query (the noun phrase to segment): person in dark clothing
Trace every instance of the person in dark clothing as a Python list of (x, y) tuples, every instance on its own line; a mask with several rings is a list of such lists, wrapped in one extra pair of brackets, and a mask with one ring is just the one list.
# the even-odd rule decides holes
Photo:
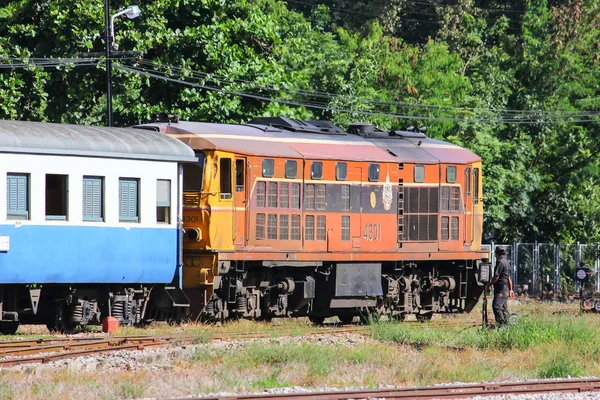
[(514, 297), (511, 275), (511, 267), (509, 262), (505, 258), (505, 250), (498, 246), (495, 250), (496, 261), (495, 270), (491, 283), (494, 287), (494, 296), (492, 306), (497, 326), (505, 325), (508, 322), (507, 317), (507, 301), (509, 297)]

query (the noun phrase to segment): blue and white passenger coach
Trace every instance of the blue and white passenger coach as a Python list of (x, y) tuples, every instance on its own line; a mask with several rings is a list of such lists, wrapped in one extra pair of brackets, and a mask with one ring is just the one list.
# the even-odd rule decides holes
[(13, 333), (20, 323), (42, 323), (55, 330), (99, 322), (109, 314), (115, 317), (122, 323), (129, 324), (169, 316), (164, 313), (189, 305), (179, 288), (181, 199), (183, 162), (195, 162), (194, 152), (181, 142), (166, 135), (148, 130), (98, 127), (15, 121), (0, 121), (0, 199), (7, 199), (0, 206), (0, 332)]

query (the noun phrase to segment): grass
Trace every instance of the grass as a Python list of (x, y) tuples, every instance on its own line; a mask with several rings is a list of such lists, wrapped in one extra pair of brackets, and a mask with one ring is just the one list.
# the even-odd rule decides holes
[[(256, 391), (287, 386), (318, 387), (362, 386), (375, 388), (381, 385), (425, 385), (459, 381), (464, 382), (495, 381), (512, 379), (551, 378), (600, 375), (600, 335), (595, 334), (600, 328), (600, 315), (563, 314), (568, 307), (528, 303), (510, 306), (522, 316), (516, 325), (499, 330), (405, 323), (374, 323), (367, 337), (352, 335), (348, 341), (333, 341), (309, 335), (316, 329), (303, 320), (286, 320), (270, 324), (239, 321), (220, 327), (199, 325), (155, 326), (151, 334), (183, 334), (197, 337), (198, 346), (187, 358), (131, 371), (108, 370), (71, 372), (53, 368), (39, 369), (33, 374), (7, 369), (0, 372), (0, 400), (18, 397), (23, 399), (84, 398), (105, 399), (151, 397), (180, 397), (225, 391)], [(269, 339), (236, 343), (206, 343), (212, 335), (246, 331), (269, 332)], [(132, 328), (127, 334), (149, 334)], [(293, 335), (307, 335), (299, 339)]]

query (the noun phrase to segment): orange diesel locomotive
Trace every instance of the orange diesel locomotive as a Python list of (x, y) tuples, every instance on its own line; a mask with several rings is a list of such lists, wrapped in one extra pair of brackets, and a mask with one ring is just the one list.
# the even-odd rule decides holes
[(377, 313), (401, 320), (411, 312), (421, 320), (430, 319), (433, 313), (468, 312), (475, 306), (484, 287), (477, 277), (488, 256), (481, 248), (483, 205), (481, 194), (481, 158), (469, 151), (449, 143), (428, 138), (418, 131), (382, 131), (369, 124), (353, 124), (345, 131), (325, 121), (301, 121), (283, 118), (257, 118), (244, 125), (234, 125), (188, 122), (148, 124), (142, 127), (157, 130), (177, 138), (195, 150), (199, 162), (184, 166), (184, 239), (182, 285), (192, 304), (194, 317), (210, 320), (239, 316), (258, 319), (288, 316), (308, 316), (315, 324), (335, 315), (343, 322)]

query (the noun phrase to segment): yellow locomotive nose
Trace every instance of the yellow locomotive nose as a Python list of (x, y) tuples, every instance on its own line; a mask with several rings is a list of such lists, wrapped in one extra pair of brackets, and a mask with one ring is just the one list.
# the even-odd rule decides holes
[(198, 228), (188, 228), (186, 229), (185, 230), (185, 235), (186, 239), (192, 242), (200, 242), (202, 239), (202, 231)]

